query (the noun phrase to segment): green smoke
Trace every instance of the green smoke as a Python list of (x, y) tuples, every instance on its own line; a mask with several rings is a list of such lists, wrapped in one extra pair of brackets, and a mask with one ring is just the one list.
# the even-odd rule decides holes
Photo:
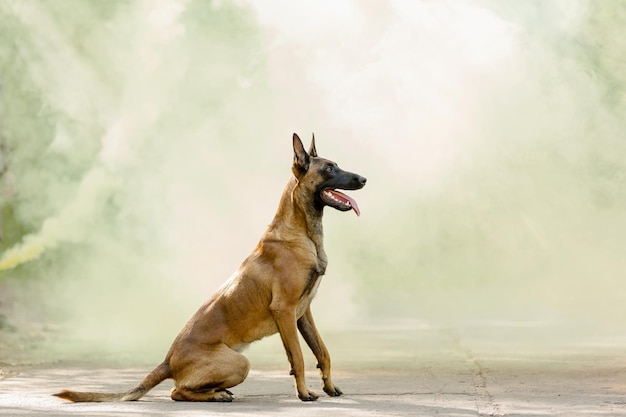
[(322, 325), (341, 327), (366, 317), (427, 317), (436, 320), (464, 317), (588, 317), (622, 320), (625, 294), (620, 285), (626, 230), (625, 64), (624, 25), (625, 6), (620, 2), (555, 1), (539, 2), (301, 2), (290, 4), (193, 1), (126, 1), (0, 2), (0, 49), (3, 252), (41, 234), (46, 224), (55, 226), (46, 250), (36, 260), (0, 274), (0, 289), (26, 288), (11, 315), (18, 318), (37, 304), (47, 320), (73, 330), (69, 336), (105, 350), (140, 349), (150, 344), (158, 354), (194, 310), (244, 259), (270, 220), (289, 173), (291, 133), (316, 134), (319, 153), (368, 178), (368, 186), (353, 194), (363, 211), (361, 219), (328, 211), (325, 221), (329, 269), (316, 301)]

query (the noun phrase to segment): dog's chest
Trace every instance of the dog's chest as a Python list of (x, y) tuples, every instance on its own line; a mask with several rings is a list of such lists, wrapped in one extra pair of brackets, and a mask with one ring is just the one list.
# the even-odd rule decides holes
[(320, 284), (322, 276), (317, 270), (313, 270), (310, 275), (308, 279), (307, 284), (301, 296), (296, 310), (296, 314), (298, 318), (301, 317), (310, 305), (317, 292), (317, 290)]

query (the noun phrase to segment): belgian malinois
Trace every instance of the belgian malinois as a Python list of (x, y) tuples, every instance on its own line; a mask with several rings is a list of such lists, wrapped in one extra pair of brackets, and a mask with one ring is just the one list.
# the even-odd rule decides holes
[(321, 374), (323, 389), (329, 396), (339, 396), (343, 392), (332, 382), (330, 356), (313, 320), (310, 305), (327, 265), (327, 258), (323, 245), (322, 213), (326, 205), (341, 211), (353, 210), (359, 215), (359, 208), (354, 200), (336, 189), (357, 190), (365, 186), (366, 178), (339, 168), (336, 163), (317, 156), (314, 136), (307, 154), (298, 135), (294, 133), (293, 138), (294, 159), (292, 169), (294, 175), (284, 189), (276, 215), (254, 250), (243, 262), (235, 273), (192, 317), (174, 341), (164, 361), (134, 388), (122, 393), (106, 393), (63, 391), (54, 395), (63, 399), (76, 402), (111, 401), (129, 401), (138, 400), (163, 380), (173, 377), (175, 384), (170, 397), (177, 401), (232, 401), (233, 395), (228, 389), (243, 382), (249, 371), (250, 363), (241, 352), (249, 343), (279, 332), (291, 367), (290, 374), (294, 376), (297, 395), (303, 401), (315, 401), (319, 395), (305, 386), (304, 363), (298, 336), (298, 330), (316, 357)]

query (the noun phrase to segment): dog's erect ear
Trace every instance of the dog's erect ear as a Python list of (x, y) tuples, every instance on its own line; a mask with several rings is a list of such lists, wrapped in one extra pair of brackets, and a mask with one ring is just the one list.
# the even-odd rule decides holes
[(318, 156), (315, 145), (315, 140), (314, 133), (313, 133), (311, 142), (309, 150), (309, 155), (313, 157), (317, 157)]
[(301, 140), (298, 135), (294, 132), (293, 137), (294, 161), (293, 166), (298, 172), (303, 173), (307, 171), (309, 166), (310, 160), (309, 154), (305, 150)]

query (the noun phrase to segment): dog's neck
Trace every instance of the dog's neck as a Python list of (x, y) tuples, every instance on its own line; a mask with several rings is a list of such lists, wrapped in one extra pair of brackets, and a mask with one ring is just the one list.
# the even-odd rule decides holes
[(315, 245), (317, 249), (318, 254), (323, 254), (323, 234), (322, 217), (323, 211), (315, 208), (310, 199), (312, 197), (299, 188), (297, 179), (293, 177), (286, 186), (281, 198), (276, 214), (266, 233), (273, 235), (274, 238), (281, 240), (290, 235), (300, 233), (306, 234)]

